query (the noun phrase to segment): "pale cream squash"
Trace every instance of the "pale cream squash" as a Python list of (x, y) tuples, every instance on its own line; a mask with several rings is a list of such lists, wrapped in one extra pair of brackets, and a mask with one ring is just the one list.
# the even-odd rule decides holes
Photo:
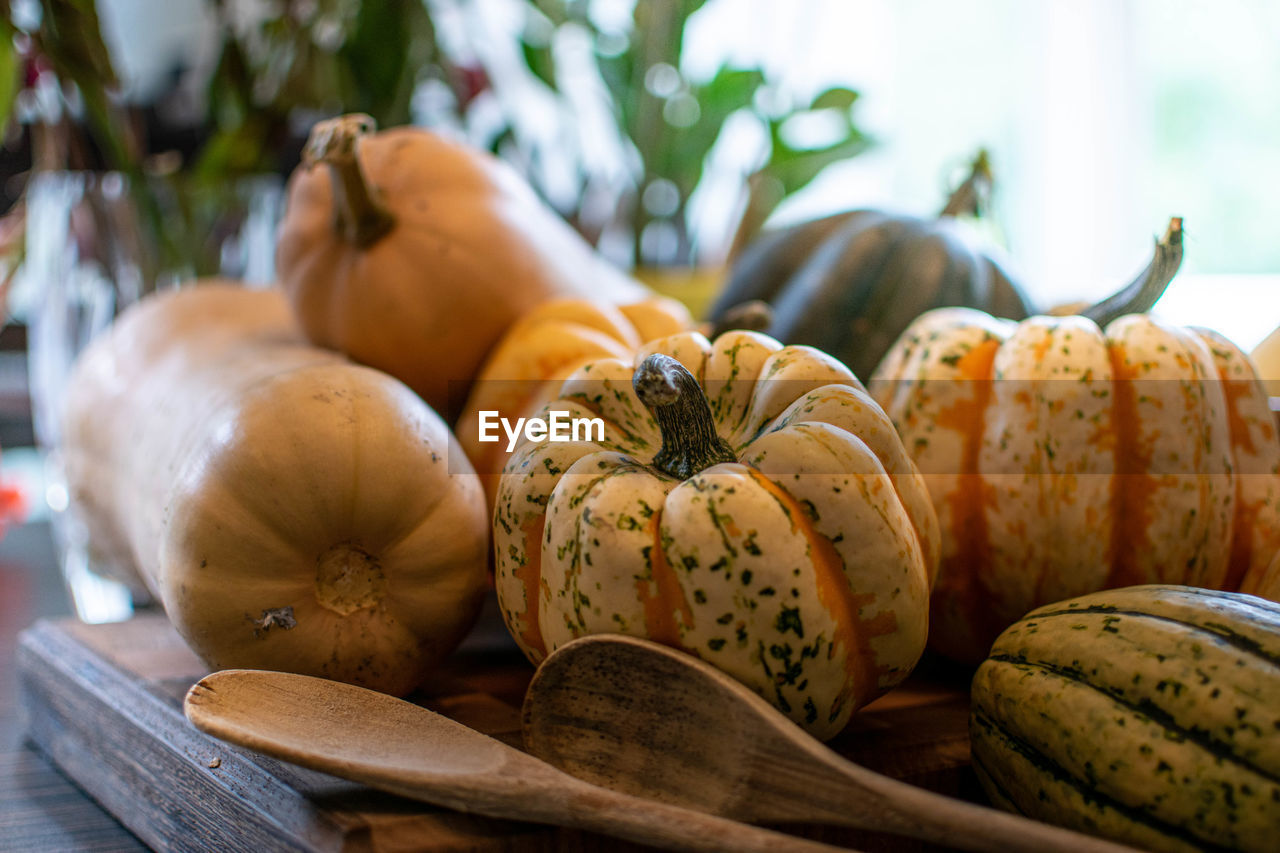
[(713, 343), (694, 331), (649, 343), (632, 360), (604, 359), (587, 363), (566, 380), (550, 408), (604, 421), (603, 441), (529, 442), (518, 448), (501, 477), (494, 521), (497, 592), (507, 625), (527, 656), (535, 662), (574, 637), (596, 633), (621, 633), (645, 637), (692, 652), (744, 682), (820, 738), (838, 733), (855, 709), (904, 679), (923, 650), (927, 629), (927, 599), (938, 548), (937, 524), (924, 486), (886, 416), (847, 369), (833, 358), (809, 347), (785, 347), (760, 333), (724, 333)]
[(178, 631), (209, 666), (278, 669), (329, 677), (399, 694), (409, 692), (470, 628), (486, 586), (487, 523), (480, 485), (442, 422), (409, 388), (388, 376), (303, 342), (282, 292), (211, 282), (150, 297), (128, 311), (82, 355), (70, 382), (66, 404), (64, 453), (73, 509), (84, 519), (99, 557), (122, 574), (136, 573), (162, 604)]
[(961, 660), (980, 661), (998, 633), (1031, 608), (1100, 589), (1146, 583), (1172, 583), (1233, 590), (1254, 585), (1280, 549), (1280, 444), (1263, 389), (1243, 352), (1215, 332), (1171, 326), (1146, 315), (1125, 315), (1102, 328), (1084, 317), (1034, 317), (1019, 324), (970, 309), (950, 308), (925, 313), (910, 326), (876, 371), (870, 389), (893, 419), (928, 484), (941, 523), (943, 543), (941, 576), (933, 595), (931, 634), (936, 649)]

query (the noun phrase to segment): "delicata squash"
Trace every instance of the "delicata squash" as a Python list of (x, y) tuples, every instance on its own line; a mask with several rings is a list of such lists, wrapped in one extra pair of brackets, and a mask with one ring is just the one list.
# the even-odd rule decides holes
[(890, 351), (869, 385), (895, 423), (929, 486), (942, 528), (942, 568), (933, 597), (931, 641), (939, 651), (963, 661), (980, 662), (998, 633), (1031, 608), (1098, 590), (1149, 583), (1176, 584), (1277, 595), (1276, 584), (1263, 578), (1280, 549), (1280, 441), (1264, 390), (1246, 354), (1215, 331), (1174, 326), (1142, 313), (1122, 316), (1101, 327), (1087, 317), (1034, 317), (1018, 324), (967, 308), (943, 308), (919, 316)]
[(603, 359), (587, 363), (566, 380), (549, 410), (603, 422), (593, 440), (527, 442), (516, 450), (500, 479), (494, 522), (497, 595), (510, 632), (535, 663), (563, 643), (588, 633), (620, 633), (644, 637), (697, 654), (752, 688), (818, 737), (830, 738), (844, 726), (855, 709), (906, 678), (925, 646), (929, 584), (937, 559), (937, 523), (924, 486), (889, 421), (851, 373), (835, 359), (809, 347), (786, 347), (757, 332), (733, 331), (711, 341), (692, 331), (647, 344), (633, 360)]
[(389, 376), (303, 342), (282, 293), (212, 282), (151, 296), (128, 311), (80, 357), (70, 382), (65, 406), (64, 455), (73, 509), (85, 520), (96, 556), (125, 577), (136, 574), (155, 595), (182, 636), (209, 666), (286, 670), (337, 679), (400, 695), (412, 690), (470, 629), (486, 587), (487, 520), (481, 487), (441, 421), (410, 389)]
[(1280, 702), (1280, 605), (1249, 595), (1170, 585), (1143, 585), (1101, 592), (1050, 604), (1025, 615), (1002, 633), (973, 677), (970, 733), (974, 771), (994, 805), (1031, 818), (1107, 837), (1151, 851), (1274, 851), (1280, 827)]

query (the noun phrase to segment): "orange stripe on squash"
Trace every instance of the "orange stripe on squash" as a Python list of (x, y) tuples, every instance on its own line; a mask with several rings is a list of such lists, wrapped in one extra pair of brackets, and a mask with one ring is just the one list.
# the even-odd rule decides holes
[(992, 392), (994, 361), (1002, 341), (992, 338), (973, 348), (960, 359), (956, 366), (963, 379), (978, 383), (973, 398), (957, 402), (937, 414), (938, 427), (957, 431), (965, 438), (956, 488), (946, 496), (956, 548), (954, 554), (943, 558), (933, 600), (956, 602), (967, 624), (974, 626), (974, 637), (985, 647), (1004, 627), (991, 606), (993, 595), (985, 581), (991, 564), (990, 536), (986, 509), (994, 503), (994, 494), (978, 470), (986, 417)]
[[(1246, 500), (1245, 493), (1246, 473), (1238, 471), (1235, 485), (1236, 503), (1231, 550), (1227, 572), (1221, 588), (1228, 590), (1238, 590), (1254, 559), (1254, 531), (1263, 502)], [(1223, 391), (1233, 459), (1239, 460), (1242, 454), (1257, 456), (1259, 449), (1254, 441), (1250, 422), (1241, 413), (1240, 400), (1257, 393), (1256, 378), (1239, 379), (1230, 377), (1227, 367), (1230, 362), (1219, 362), (1214, 366)], [(1257, 424), (1261, 440), (1269, 444), (1275, 440), (1273, 424), (1269, 420)]]
[(650, 519), (649, 528), (652, 544), (649, 556), (650, 579), (636, 579), (636, 589), (644, 611), (647, 635), (653, 641), (675, 648), (683, 648), (680, 623), (690, 630), (694, 623), (693, 615), (680, 583), (666, 557), (661, 538), (661, 524), (662, 511), (658, 510)]
[(1033, 345), (1032, 350), (1032, 355), (1034, 360), (1037, 364), (1043, 362), (1052, 347), (1054, 342), (1052, 333), (1045, 333), (1042, 338)]
[(523, 564), (514, 568), (514, 574), (524, 588), (526, 607), (524, 618), (524, 627), (519, 634), (525, 648), (535, 652), (539, 660), (545, 657), (547, 652), (540, 628), (539, 590), (542, 584), (541, 567), (541, 549), (546, 515), (540, 514), (529, 517), (522, 527), (525, 559)]
[[(1227, 573), (1222, 586), (1229, 591), (1238, 589), (1253, 562), (1254, 538), (1252, 532), (1262, 505), (1258, 502), (1247, 502), (1243, 490), (1245, 484), (1242, 472), (1235, 478), (1236, 507), (1231, 551)], [(1223, 392), (1234, 459), (1240, 459), (1242, 453), (1256, 456), (1258, 449), (1254, 443), (1249, 423), (1240, 412), (1240, 400), (1256, 392), (1254, 380), (1230, 379), (1224, 369), (1217, 370)], [(1264, 434), (1263, 439), (1270, 441), (1272, 437)]]
[(851, 695), (860, 700), (877, 690), (880, 675), (887, 672), (887, 667), (878, 665), (868, 641), (872, 638), (891, 634), (897, 631), (896, 613), (882, 612), (869, 619), (861, 619), (860, 612), (862, 607), (873, 604), (876, 596), (869, 594), (857, 594), (851, 588), (843, 559), (830, 540), (814, 528), (798, 501), (783, 487), (755, 469), (749, 469), (750, 476), (787, 511), (793, 533), (798, 533), (806, 539), (810, 559), (814, 569), (815, 584), (820, 604), (832, 618), (835, 626), (829, 654), (833, 654), (838, 645), (845, 649), (844, 669), (847, 677), (846, 685), (833, 703), (833, 712), (842, 707)]
[(1252, 564), (1254, 557), (1254, 538), (1252, 534), (1263, 502), (1245, 502), (1243, 494), (1243, 476), (1236, 479), (1236, 511), (1233, 523), (1236, 531), (1232, 538), (1228, 570), (1222, 585), (1224, 590), (1238, 590)]
[(1135, 385), (1139, 372), (1138, 368), (1127, 364), (1124, 347), (1117, 343), (1109, 343), (1108, 352), (1113, 371), (1113, 426), (1116, 437), (1112, 502), (1114, 521), (1110, 546), (1111, 567), (1104, 585), (1109, 588), (1120, 587), (1152, 582), (1137, 565), (1136, 556), (1148, 547), (1149, 514), (1150, 502), (1157, 488), (1156, 479), (1150, 475), (1151, 453), (1140, 446), (1138, 439), (1139, 423)]

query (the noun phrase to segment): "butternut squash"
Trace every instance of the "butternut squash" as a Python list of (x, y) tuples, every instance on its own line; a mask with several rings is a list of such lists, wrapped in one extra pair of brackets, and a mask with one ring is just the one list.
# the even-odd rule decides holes
[(402, 379), (442, 413), (450, 402), (460, 404), (487, 354), (511, 324), (536, 305), (558, 296), (633, 302), (646, 294), (641, 286), (600, 258), (510, 167), (488, 154), (417, 127), (397, 127), (374, 133), (372, 118), (357, 114), (317, 123), (304, 153), (304, 163), (290, 178), (287, 205), (277, 244), (277, 271), (309, 339)]
[(1272, 397), (1280, 397), (1280, 326), (1265, 337), (1251, 352), (1250, 357), (1257, 367), (1268, 393)]
[(396, 694), (411, 691), (470, 628), (486, 587), (487, 518), (481, 486), (442, 422), (408, 387), (384, 374), (303, 342), (283, 293), (212, 282), (150, 297), (128, 311), (83, 354), (72, 375), (65, 404), (64, 450), (69, 492), (101, 558), (123, 575), (135, 574), (156, 595), (179, 632), (208, 666), (286, 670), (332, 678)]

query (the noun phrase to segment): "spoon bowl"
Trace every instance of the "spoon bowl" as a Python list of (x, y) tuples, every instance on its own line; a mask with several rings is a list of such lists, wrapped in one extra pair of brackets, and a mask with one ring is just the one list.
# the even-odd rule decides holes
[(540, 666), (529, 687), (523, 707), (524, 740), (531, 753), (584, 780), (611, 789), (753, 823), (825, 823), (890, 833), (969, 850), (1040, 853), (1115, 853), (1132, 849), (1121, 845), (920, 789), (849, 762), (814, 739), (752, 691), (695, 656), (641, 639), (611, 634), (579, 638), (557, 649)]
[[(790, 819), (790, 811), (770, 808), (769, 798), (754, 795), (747, 785), (760, 773), (759, 763), (766, 758), (768, 744), (759, 744), (762, 699), (715, 669), (701, 678), (701, 662), (685, 654), (634, 638), (594, 636), (575, 640), (553, 653), (536, 672), (523, 705), (523, 728), (526, 747), (542, 759), (586, 781), (630, 794), (682, 805), (740, 820), (765, 822)], [(755, 748), (741, 748), (754, 740)]]

